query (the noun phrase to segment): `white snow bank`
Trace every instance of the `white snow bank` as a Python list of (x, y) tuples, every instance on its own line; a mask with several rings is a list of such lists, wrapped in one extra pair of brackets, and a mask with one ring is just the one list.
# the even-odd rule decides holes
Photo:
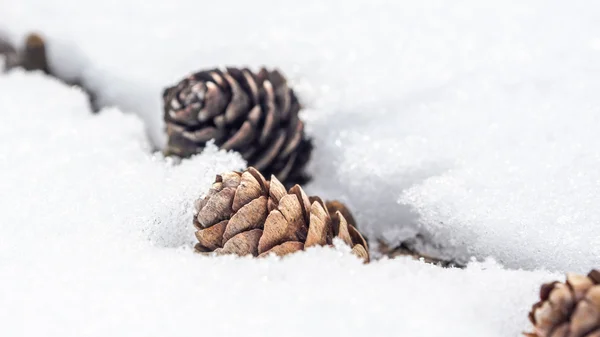
[(406, 259), (384, 260), (365, 265), (349, 253), (348, 248), (316, 248), (281, 260), (199, 256), (191, 251), (192, 228), (188, 226), (194, 197), (209, 186), (216, 172), (242, 167), (243, 163), (237, 155), (218, 152), (214, 148), (175, 168), (148, 153), (141, 122), (114, 109), (91, 116), (83, 93), (40, 75), (15, 71), (0, 78), (0, 187), (2, 191), (0, 206), (0, 319), (3, 331), (12, 336), (231, 336), (387, 336), (394, 335), (427, 336), (516, 336), (528, 327), (526, 312), (536, 298), (539, 283), (559, 277), (551, 273), (504, 270), (493, 262), (471, 264), (466, 270), (445, 269)]
[[(455, 84), (439, 97), (422, 104), (405, 108), (400, 116), (385, 115), (384, 120), (352, 116), (359, 121), (355, 126), (324, 134), (322, 144), (331, 144), (318, 150), (322, 157), (332, 153), (330, 164), (319, 167), (313, 187), (327, 196), (342, 195), (358, 213), (357, 219), (366, 225), (366, 235), (384, 235), (405, 239), (421, 233), (435, 245), (442, 246), (442, 255), (468, 258), (493, 256), (506, 266), (531, 269), (542, 267), (559, 270), (585, 272), (600, 265), (600, 213), (594, 206), (600, 204), (600, 104), (600, 72), (573, 71), (572, 77), (534, 81), (524, 81), (510, 85), (481, 83), (486, 79), (474, 78), (469, 82)], [(335, 181), (322, 174), (330, 170), (335, 171)]]
[(31, 30), (38, 30), (48, 37), (52, 67), (64, 76), (81, 76), (88, 87), (97, 91), (100, 104), (116, 104), (143, 117), (154, 144), (164, 143), (160, 97), (161, 89), (194, 70), (221, 65), (279, 66), (292, 80), (310, 109), (304, 114), (317, 143), (311, 170), (316, 178), (308, 191), (350, 203), (364, 232), (372, 238), (382, 236), (398, 241), (421, 234), (437, 253), (461, 258), (493, 256), (510, 267), (584, 271), (600, 263), (600, 221), (598, 183), (600, 175), (598, 124), (600, 61), (600, 29), (596, 14), (600, 8), (598, 1), (586, 0), (569, 2), (538, 0), (480, 1), (475, 0), (443, 1), (331, 1), (307, 0), (297, 4), (264, 0), (250, 1), (19, 0), (0, 3), (0, 22), (15, 41)]

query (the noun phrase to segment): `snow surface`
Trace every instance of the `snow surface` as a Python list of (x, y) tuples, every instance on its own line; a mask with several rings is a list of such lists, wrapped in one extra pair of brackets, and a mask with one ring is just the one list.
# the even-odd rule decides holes
[(249, 1), (24, 0), (0, 2), (0, 27), (16, 42), (33, 29), (48, 37), (51, 65), (62, 77), (77, 78), (97, 92), (100, 105), (118, 105), (123, 111), (133, 111), (143, 118), (153, 146), (159, 148), (164, 142), (160, 96), (162, 89), (194, 70), (222, 65), (277, 66), (289, 76), (308, 108), (303, 115), (317, 144), (311, 171), (316, 179), (308, 188), (311, 193), (344, 200), (352, 207), (364, 232), (371, 238), (383, 237), (394, 242), (419, 236), (430, 253), (467, 261), (472, 255), (480, 259), (492, 256), (507, 266), (517, 268), (585, 271), (600, 262), (600, 213), (593, 207), (600, 202), (600, 149), (595, 131), (599, 127), (600, 29), (597, 17), (600, 3), (592, 0), (558, 1), (535, 0), (477, 1), (306, 0), (299, 3), (263, 0)]
[[(124, 0), (10, 0), (0, 2), (0, 30), (17, 44), (33, 29), (47, 36), (51, 67), (64, 78), (80, 80), (97, 94), (99, 105), (113, 106), (92, 117), (84, 94), (39, 74), (0, 75), (0, 215), (0, 325), (13, 336), (149, 335), (284, 336), (356, 335), (467, 336), (516, 336), (528, 327), (525, 316), (541, 282), (556, 279), (564, 271), (586, 272), (600, 263), (600, 155), (600, 24), (597, 19), (600, 3), (590, 0), (427, 1), (307, 0), (298, 3), (282, 1)], [(264, 66), (277, 66), (288, 76), (305, 104), (304, 118), (317, 146), (309, 169), (315, 178), (307, 192), (348, 202), (366, 236), (397, 242), (418, 237), (418, 246), (431, 254), (461, 260), (494, 258), (497, 262), (472, 263), (466, 270), (443, 269), (404, 259), (382, 260), (363, 266), (344, 249), (314, 249), (279, 261), (203, 257), (190, 253), (194, 235), (190, 225), (193, 199), (209, 186), (217, 172), (245, 167), (240, 156), (211, 149), (177, 166), (153, 152), (164, 143), (160, 96), (163, 88), (195, 70), (222, 65)]]
[(441, 268), (405, 258), (377, 261), (365, 266), (351, 254), (348, 247), (318, 248), (280, 260), (201, 256), (192, 253), (193, 229), (189, 227), (194, 198), (209, 187), (216, 172), (243, 167), (244, 163), (237, 154), (220, 152), (214, 148), (177, 166), (149, 152), (142, 124), (136, 117), (111, 108), (92, 116), (83, 92), (40, 74), (15, 70), (0, 78), (0, 172), (0, 187), (2, 191), (0, 241), (0, 325), (9, 336), (260, 336), (381, 336), (400, 335), (423, 336), (515, 336), (527, 328), (526, 311), (536, 298), (539, 283), (560, 277), (551, 273), (506, 270), (494, 262), (472, 263), (466, 270)]
[(98, 93), (98, 103), (135, 112), (143, 118), (153, 146), (159, 148), (164, 142), (160, 97), (161, 90), (193, 70), (221, 65), (278, 66), (288, 75), (308, 107), (304, 114), (317, 147), (311, 169), (316, 179), (307, 189), (312, 193), (346, 201), (353, 209), (364, 232), (371, 238), (383, 237), (394, 242), (420, 236), (431, 253), (466, 260), (472, 256), (482, 259), (491, 255), (508, 267), (584, 271), (600, 263), (600, 213), (592, 207), (600, 202), (599, 139), (594, 132), (599, 124), (600, 31), (597, 16), (600, 4), (593, 0), (559, 1), (530, 0), (488, 1), (390, 1), (378, 0), (328, 1), (308, 0), (298, 4), (282, 1), (200, 1), (196, 0), (154, 1), (118, 0), (20, 0), (0, 3), (0, 25), (16, 43), (30, 30), (39, 30), (48, 38), (52, 67), (64, 77), (77, 78)]

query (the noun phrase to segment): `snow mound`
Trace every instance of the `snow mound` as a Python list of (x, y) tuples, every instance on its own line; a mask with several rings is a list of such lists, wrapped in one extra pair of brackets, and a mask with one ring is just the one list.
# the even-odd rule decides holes
[[(364, 232), (371, 238), (383, 237), (395, 242), (419, 237), (430, 253), (463, 259), (493, 257), (510, 267), (584, 271), (600, 263), (600, 214), (593, 206), (598, 203), (598, 138), (594, 133), (598, 126), (600, 58), (597, 12), (600, 6), (597, 1), (583, 0), (566, 5), (559, 1), (530, 0), (488, 1), (465, 0), (453, 1), (303, 1), (301, 5), (266, 0), (225, 2), (186, 0), (141, 2), (132, 0), (20, 0), (0, 4), (0, 21), (15, 42), (34, 29), (48, 37), (51, 66), (64, 77), (81, 77), (82, 82), (98, 94), (98, 103), (137, 113), (144, 120), (154, 148), (164, 143), (160, 95), (163, 88), (195, 70), (223, 65), (271, 66), (284, 70), (308, 107), (304, 113), (309, 131), (315, 138), (316, 150), (311, 167), (315, 182), (307, 188), (310, 193), (343, 200), (351, 205)], [(165, 227), (156, 226), (153, 233), (168, 246), (183, 242), (183, 237), (169, 243), (160, 238)], [(179, 215), (163, 214), (165, 220)]]
[[(115, 109), (108, 109), (97, 115), (91, 115), (84, 93), (75, 87), (69, 88), (52, 79), (43, 78), (40, 74), (25, 75), (20, 71), (15, 71), (9, 76), (1, 78), (0, 99), (3, 127), (0, 136), (1, 167), (4, 195), (8, 197), (4, 202), (4, 230), (14, 231), (17, 236), (34, 237), (38, 229), (33, 224), (46, 222), (50, 231), (55, 224), (49, 220), (53, 218), (62, 225), (54, 230), (61, 231), (68, 243), (77, 243), (81, 239), (70, 235), (83, 235), (94, 227), (106, 229), (90, 233), (98, 245), (109, 243), (115, 238), (102, 238), (98, 236), (112, 233), (117, 236), (144, 233), (145, 237), (163, 246), (179, 246), (193, 242), (193, 233), (188, 226), (193, 210), (193, 200), (210, 187), (216, 174), (228, 170), (244, 168), (245, 164), (238, 154), (221, 152), (212, 147), (202, 154), (175, 167), (159, 155), (151, 155), (141, 121), (133, 115), (126, 115)], [(15, 249), (15, 242), (0, 248)]]
[(600, 138), (597, 131), (600, 126), (600, 71), (595, 78), (586, 71), (573, 69), (572, 80), (524, 81), (512, 84), (484, 84), (486, 78), (473, 78), (467, 83), (458, 83), (439, 97), (415, 106), (403, 108), (401, 114), (395, 115), (391, 113), (373, 117), (351, 115), (358, 123), (321, 135), (320, 144), (327, 144), (317, 156), (331, 154), (329, 163), (316, 166), (316, 178), (310, 189), (328, 197), (339, 196), (353, 207), (367, 236), (383, 236), (390, 239), (407, 240), (419, 235), (431, 247), (424, 247), (439, 255), (467, 260), (473, 255), (481, 259), (491, 255), (507, 267), (532, 269), (543, 267), (556, 270), (585, 272), (600, 264), (600, 213), (594, 207), (600, 200)]
[(37, 73), (26, 73), (16, 70), (0, 78), (0, 185), (2, 189), (0, 240), (0, 321), (10, 336), (163, 336), (175, 334), (179, 336), (282, 336), (387, 336), (391, 334), (421, 336), (516, 336), (527, 328), (526, 311), (535, 300), (539, 283), (559, 277), (548, 272), (508, 271), (493, 262), (473, 263), (466, 269), (444, 269), (407, 259), (383, 260), (365, 266), (343, 245), (335, 249), (318, 247), (280, 260), (274, 257), (260, 259), (203, 256), (191, 253), (192, 230), (189, 226), (193, 199), (208, 187), (217, 172), (241, 168), (244, 164), (238, 155), (212, 149), (175, 167), (157, 155), (150, 155), (142, 124), (136, 117), (111, 109), (92, 116), (83, 93)]

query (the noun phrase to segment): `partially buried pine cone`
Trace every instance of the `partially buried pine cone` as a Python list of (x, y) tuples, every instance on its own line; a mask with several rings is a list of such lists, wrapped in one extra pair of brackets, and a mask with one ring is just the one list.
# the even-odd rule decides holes
[(587, 276), (574, 274), (567, 274), (566, 283), (556, 282), (545, 284), (540, 289), (540, 301), (533, 305), (529, 318), (534, 326), (534, 332), (525, 334), (531, 337), (600, 337), (600, 271), (592, 270)]
[(24, 48), (21, 54), (21, 64), (23, 68), (29, 71), (40, 70), (47, 74), (50, 74), (50, 70), (48, 64), (45, 41), (40, 35), (33, 33), (28, 35), (26, 39)]
[(306, 182), (307, 178), (304, 172), (304, 168), (309, 159), (312, 148), (311, 141), (305, 136), (304, 125), (298, 115), (301, 107), (296, 96), (281, 73), (276, 70), (270, 71), (263, 68), (257, 74), (247, 69), (228, 68), (223, 71), (216, 69), (196, 72), (163, 92), (164, 114), (168, 138), (165, 154), (187, 157), (202, 151), (208, 141), (212, 139), (222, 149), (239, 151), (248, 164), (267, 175), (273, 174), (287, 185)]
[(20, 66), (29, 71), (40, 70), (47, 74), (50, 74), (46, 53), (46, 48), (44, 39), (39, 34), (32, 33), (27, 36), (22, 50), (18, 51), (7, 40), (0, 37), (0, 56), (3, 56), (4, 60), (4, 69), (1, 69), (3, 65), (0, 65), (0, 71), (7, 70)]
[[(196, 236), (199, 242), (195, 249), (200, 252), (215, 252), (221, 254), (264, 256), (273, 253), (280, 256), (295, 252), (316, 245), (331, 245), (334, 238), (339, 238), (352, 248), (352, 252), (367, 262), (369, 258), (367, 243), (355, 227), (349, 223), (340, 210), (330, 215), (327, 204), (317, 197), (308, 197), (300, 186), (296, 185), (287, 191), (279, 180), (273, 176), (269, 182), (255, 169), (251, 167), (243, 172), (230, 172), (218, 175), (207, 195), (196, 202), (197, 214), (194, 218), (194, 224), (197, 229)], [(338, 209), (336, 205), (329, 204), (329, 209)]]
[(6, 39), (0, 36), (0, 72), (7, 71), (14, 67), (18, 66), (19, 60), (17, 52), (13, 45)]

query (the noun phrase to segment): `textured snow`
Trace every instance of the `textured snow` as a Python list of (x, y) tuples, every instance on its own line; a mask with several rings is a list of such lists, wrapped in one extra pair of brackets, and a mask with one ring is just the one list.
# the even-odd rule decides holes
[(382, 260), (365, 265), (351, 254), (348, 247), (338, 244), (337, 248), (314, 248), (281, 260), (202, 256), (192, 253), (193, 229), (189, 226), (194, 198), (208, 188), (216, 172), (243, 167), (244, 163), (237, 154), (220, 152), (213, 148), (177, 166), (149, 152), (142, 124), (136, 117), (111, 108), (92, 115), (82, 92), (38, 73), (26, 73), (16, 70), (0, 78), (0, 185), (2, 189), (0, 240), (0, 318), (3, 330), (11, 336), (182, 336), (382, 336), (409, 334), (413, 336), (515, 336), (527, 328), (526, 311), (536, 298), (539, 284), (560, 276), (551, 273), (506, 270), (494, 262), (472, 263), (466, 270), (441, 268), (408, 259)]
[(169, 2), (124, 0), (22, 0), (0, 3), (0, 23), (16, 43), (30, 30), (41, 31), (48, 39), (52, 66), (62, 77), (79, 78), (97, 93), (100, 105), (114, 105), (142, 116), (154, 147), (164, 144), (160, 97), (161, 90), (193, 70), (223, 65), (278, 66), (289, 76), (307, 107), (304, 115), (317, 146), (310, 169), (316, 179), (308, 188), (311, 193), (344, 200), (352, 207), (364, 232), (371, 238), (385, 237), (389, 241), (410, 240), (418, 236), (430, 253), (460, 259), (493, 257), (509, 267), (584, 271), (600, 262), (600, 213), (593, 207), (600, 202), (599, 140), (594, 131), (599, 127), (600, 43), (597, 15), (600, 5), (593, 0), (571, 2), (535, 0), (483, 1), (468, 0), (450, 1), (302, 1), (302, 5), (281, 1), (219, 1), (177, 0)]
[(160, 109), (161, 89), (192, 70), (220, 65), (279, 66), (293, 80), (309, 108), (305, 114), (318, 145), (312, 169), (317, 179), (309, 189), (327, 196), (344, 199), (355, 209), (364, 231), (370, 236), (401, 240), (420, 234), (445, 254), (461, 258), (494, 256), (508, 266), (530, 268), (540, 266), (562, 270), (585, 270), (599, 261), (597, 218), (589, 206), (598, 202), (594, 127), (597, 104), (599, 40), (595, 13), (599, 5), (592, 1), (573, 1), (568, 7), (557, 1), (508, 1), (478, 2), (470, 0), (448, 2), (368, 1), (304, 1), (302, 6), (270, 1), (234, 2), (179, 1), (142, 3), (138, 1), (55, 1), (21, 0), (2, 7), (0, 20), (16, 41), (30, 30), (41, 30), (50, 40), (51, 65), (64, 77), (79, 77), (99, 94), (100, 104), (114, 104), (142, 115), (155, 146), (164, 143)]
[[(84, 94), (38, 74), (0, 75), (0, 215), (0, 321), (11, 336), (154, 335), (281, 336), (359, 335), (464, 336), (515, 336), (527, 329), (526, 310), (535, 301), (538, 285), (560, 275), (539, 270), (586, 272), (600, 262), (600, 144), (600, 29), (597, 17), (600, 3), (591, 0), (559, 1), (528, 0), (476, 1), (305, 0), (298, 4), (283, 1), (123, 0), (12, 0), (0, 2), (0, 31), (17, 44), (32, 29), (47, 37), (51, 67), (66, 79), (79, 79), (95, 92), (100, 106), (113, 106), (92, 117)], [(211, 149), (176, 166), (152, 151), (164, 144), (160, 96), (163, 88), (197, 69), (226, 65), (277, 66), (289, 77), (305, 104), (304, 118), (317, 146), (309, 170), (315, 179), (307, 188), (309, 193), (343, 200), (351, 206), (361, 229), (370, 239), (413, 240), (428, 253), (461, 260), (494, 258), (497, 262), (472, 263), (466, 270), (443, 269), (404, 259), (384, 260), (363, 266), (344, 249), (315, 249), (279, 261), (205, 257), (192, 254), (193, 231), (190, 225), (193, 199), (209, 186), (217, 172), (245, 167), (240, 156)]]

